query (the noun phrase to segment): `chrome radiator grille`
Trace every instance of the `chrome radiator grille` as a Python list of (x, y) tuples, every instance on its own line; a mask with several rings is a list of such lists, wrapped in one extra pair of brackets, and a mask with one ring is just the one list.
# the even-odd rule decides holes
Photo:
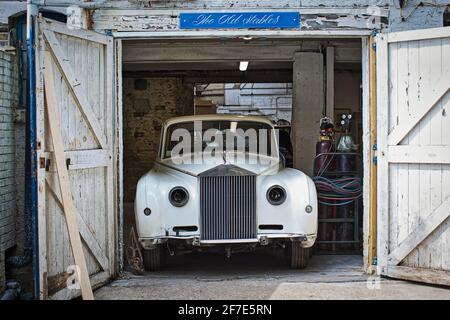
[(200, 178), (200, 192), (201, 240), (208, 240), (255, 239), (257, 234), (256, 227), (256, 176), (204, 176)]

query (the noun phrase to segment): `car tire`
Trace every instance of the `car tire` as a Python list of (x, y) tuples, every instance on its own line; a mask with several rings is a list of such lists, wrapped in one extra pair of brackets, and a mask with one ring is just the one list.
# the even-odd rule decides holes
[(166, 258), (166, 254), (165, 245), (163, 244), (158, 244), (155, 249), (144, 249), (143, 252), (143, 259), (144, 269), (147, 271), (156, 271), (160, 270), (164, 267)]
[(302, 248), (300, 242), (288, 242), (286, 245), (286, 256), (289, 266), (294, 269), (303, 269), (307, 267), (309, 261), (310, 255), (310, 248)]

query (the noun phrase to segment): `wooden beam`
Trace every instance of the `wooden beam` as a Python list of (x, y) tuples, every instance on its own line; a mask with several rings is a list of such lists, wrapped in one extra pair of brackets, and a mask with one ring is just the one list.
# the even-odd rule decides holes
[(55, 32), (73, 37), (89, 41), (100, 43), (105, 45), (109, 42), (109, 37), (97, 32), (84, 30), (82, 29), (77, 29), (71, 30), (67, 28), (67, 24), (53, 20), (48, 19), (44, 19), (44, 27), (46, 30), (50, 30)]
[[(79, 290), (73, 290), (66, 288), (63, 289), (57, 292), (52, 296), (48, 297), (52, 300), (71, 300), (79, 297)], [(102, 271), (90, 276), (91, 277), (91, 281), (92, 287), (94, 290), (100, 287), (106, 283), (110, 281), (110, 276), (109, 272)]]
[(442, 270), (438, 270), (427, 268), (408, 267), (402, 266), (389, 266), (386, 275), (389, 277), (407, 280), (412, 281), (421, 282), (438, 285), (443, 285), (450, 286), (450, 271)]
[(74, 260), (79, 270), (78, 278), (83, 299), (89, 300), (93, 300), (93, 294), (90, 282), (89, 275), (82, 247), (82, 244), (78, 228), (76, 209), (73, 201), (68, 171), (66, 167), (61, 129), (60, 124), (60, 115), (54, 88), (53, 64), (51, 54), (45, 50), (44, 63), (44, 72), (45, 92), (47, 104), (47, 109), (48, 123), (52, 139), (61, 191), (61, 196), (65, 214), (67, 227)]
[(450, 146), (427, 146), (405, 145), (398, 145), (396, 146), (390, 146), (388, 150), (388, 158), (390, 163), (410, 163), (433, 164), (450, 164)]
[(335, 94), (334, 90), (335, 86), (335, 78), (334, 74), (335, 64), (335, 48), (330, 46), (326, 50), (326, 114), (330, 119), (334, 121), (334, 104)]
[(210, 70), (168, 71), (124, 71), (123, 76), (125, 78), (154, 78), (169, 77), (182, 78), (184, 83), (205, 83), (205, 81), (211, 83), (287, 83), (292, 82), (292, 69), (283, 69), (279, 70), (249, 70), (245, 72), (241, 72), (238, 70)]
[(286, 61), (292, 61), (294, 54), (299, 51), (312, 52), (320, 52), (322, 46), (328, 46), (333, 48), (334, 52), (334, 61), (345, 63), (351, 62), (356, 63), (361, 63), (361, 47), (352, 42), (348, 43), (339, 42), (311, 41), (268, 41), (251, 43), (225, 41), (218, 44), (213, 42), (170, 43), (142, 42), (138, 43), (134, 42), (126, 45), (124, 49), (123, 64), (128, 65), (132, 64), (179, 63), (232, 62), (245, 60), (250, 61), (271, 61), (275, 62)]
[(84, 86), (76, 76), (66, 56), (61, 48), (60, 44), (53, 31), (45, 30), (44, 33), (57, 64), (61, 71), (63, 77), (69, 86), (78, 105), (80, 110), (90, 129), (91, 129), (101, 148), (106, 149), (107, 145), (106, 138), (98, 120), (85, 94)]
[(416, 112), (412, 115), (406, 118), (401, 118), (398, 126), (393, 129), (388, 138), (388, 144), (392, 146), (393, 145), (398, 145), (406, 136), (422, 119), (444, 96), (448, 92), (450, 88), (450, 83), (444, 79), (436, 79), (436, 84), (433, 88), (428, 91), (426, 96), (421, 100), (421, 104), (417, 107)]
[[(108, 152), (102, 149), (94, 149), (90, 150), (75, 150), (65, 151), (65, 159), (69, 161), (68, 170), (77, 170), (88, 169), (92, 168), (105, 167), (109, 165), (111, 161), (109, 158)], [(54, 163), (54, 152), (47, 152), (46, 158), (50, 160), (50, 169)]]
[(420, 224), (415, 228), (415, 230), (408, 235), (393, 252), (391, 252), (388, 258), (389, 264), (394, 266), (399, 264), (402, 260), (434, 231), (440, 225), (450, 216), (450, 197), (449, 197), (435, 210)]
[(438, 28), (430, 28), (419, 30), (414, 30), (397, 32), (389, 33), (387, 35), (389, 43), (401, 42), (412, 41), (427, 40), (438, 39), (450, 37), (450, 27), (444, 28), (440, 27)]

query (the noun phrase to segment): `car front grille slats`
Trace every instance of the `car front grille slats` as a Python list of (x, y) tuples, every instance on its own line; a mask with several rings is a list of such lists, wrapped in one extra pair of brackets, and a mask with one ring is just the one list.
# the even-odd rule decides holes
[(200, 212), (201, 222), (200, 226), (201, 240), (223, 240), (254, 239), (257, 237), (256, 206), (256, 176), (202, 176), (200, 179)]

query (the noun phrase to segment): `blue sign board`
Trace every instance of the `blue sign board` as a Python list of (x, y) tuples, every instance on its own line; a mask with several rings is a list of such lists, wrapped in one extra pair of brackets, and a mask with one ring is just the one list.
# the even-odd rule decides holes
[(264, 29), (294, 29), (300, 27), (300, 12), (210, 12), (212, 13), (206, 12), (202, 13), (180, 13), (180, 29)]

